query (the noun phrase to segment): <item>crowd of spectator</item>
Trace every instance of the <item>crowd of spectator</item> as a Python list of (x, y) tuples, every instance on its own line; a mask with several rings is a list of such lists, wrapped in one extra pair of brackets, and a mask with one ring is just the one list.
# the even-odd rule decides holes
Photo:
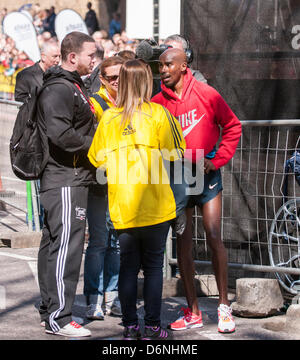
[[(90, 34), (95, 40), (99, 48), (103, 50), (104, 54), (104, 58), (109, 57), (123, 50), (129, 50), (134, 52), (139, 42), (135, 39), (129, 39), (125, 31), (121, 31), (121, 27), (119, 14), (114, 14), (109, 27), (108, 31), (100, 29), (96, 14), (91, 7), (91, 3), (87, 3), (88, 10), (84, 19)], [(7, 13), (7, 8), (2, 8), (0, 15), (1, 26), (0, 37), (0, 65), (5, 68), (5, 75), (10, 76), (18, 69), (30, 66), (34, 63), (27, 55), (24, 51), (17, 50), (13, 39), (4, 34), (2, 27), (3, 20)], [(48, 41), (58, 41), (56, 37), (54, 24), (56, 15), (54, 6), (49, 9), (42, 9), (39, 4), (35, 4), (28, 8), (24, 8), (23, 11), (26, 11), (32, 19), (33, 24), (36, 30), (38, 44), (41, 49), (43, 44)], [(91, 20), (94, 24), (91, 28)]]

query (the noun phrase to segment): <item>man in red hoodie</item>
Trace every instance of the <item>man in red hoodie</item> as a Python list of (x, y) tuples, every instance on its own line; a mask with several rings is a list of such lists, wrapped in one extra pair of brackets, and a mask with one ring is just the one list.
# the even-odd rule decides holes
[[(160, 57), (160, 64), (159, 68), (162, 82), (162, 91), (153, 97), (152, 101), (163, 105), (175, 116), (181, 124), (186, 143), (187, 155), (191, 153), (191, 159), (194, 166), (197, 162), (197, 149), (202, 149), (204, 153), (204, 187), (201, 195), (191, 195), (186, 210), (187, 221), (185, 230), (182, 235), (177, 235), (177, 256), (180, 273), (184, 285), (188, 306), (184, 311), (184, 315), (169, 326), (174, 330), (181, 330), (203, 326), (201, 312), (198, 307), (198, 302), (194, 282), (195, 269), (192, 254), (192, 219), (195, 206), (199, 206), (202, 211), (204, 228), (206, 233), (207, 242), (212, 252), (212, 262), (219, 293), (218, 320), (218, 331), (223, 333), (235, 331), (235, 325), (228, 299), (227, 278), (227, 253), (221, 238), (222, 181), (220, 169), (233, 157), (241, 135), (241, 123), (218, 92), (207, 84), (196, 81), (187, 65), (185, 53), (179, 49), (168, 49)], [(220, 136), (220, 126), (222, 130), (222, 138), (217, 151), (216, 144)]]

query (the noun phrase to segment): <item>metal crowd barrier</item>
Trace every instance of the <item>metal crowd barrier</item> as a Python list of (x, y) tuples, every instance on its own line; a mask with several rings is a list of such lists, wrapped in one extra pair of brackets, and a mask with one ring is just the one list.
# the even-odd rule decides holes
[[(297, 294), (300, 290), (300, 186), (295, 180), (295, 174), (284, 170), (286, 162), (300, 146), (300, 119), (290, 119), (288, 120), (278, 120), (242, 121), (243, 131), (235, 156), (222, 170), (223, 186), (222, 221), (222, 237), (228, 253), (229, 270), (233, 270), (234, 274), (239, 278), (249, 271), (277, 277), (283, 288), (290, 293)], [(20, 212), (16, 215), (21, 225), (14, 225), (14, 231), (23, 231), (25, 222), (29, 230), (39, 230), (38, 225), (38, 193), (34, 182), (27, 183), (16, 178), (10, 167), (8, 145), (15, 119), (20, 103), (0, 99), (0, 180), (2, 180), (2, 191), (13, 191), (15, 195), (4, 199), (0, 192), (0, 200), (13, 210)], [(203, 274), (203, 268), (211, 270), (211, 253), (207, 245), (200, 212), (196, 207), (194, 217), (193, 239), (194, 243), (194, 257), (197, 271), (200, 267)], [(177, 265), (175, 239), (170, 231), (167, 243), (165, 265), (165, 278), (171, 278)], [(2, 212), (0, 207), (0, 226), (6, 222), (1, 217)], [(288, 179), (287, 193), (284, 191)]]
[(11, 231), (17, 232), (22, 231), (40, 231), (39, 196), (36, 182), (32, 181), (22, 181), (15, 176), (11, 169), (9, 151), (9, 143), (19, 106), (23, 103), (4, 99), (0, 99), (0, 232)]

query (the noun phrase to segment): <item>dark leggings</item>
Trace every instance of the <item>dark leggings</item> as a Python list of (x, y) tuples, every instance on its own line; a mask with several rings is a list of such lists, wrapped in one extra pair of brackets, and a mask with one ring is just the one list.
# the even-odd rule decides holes
[(143, 227), (120, 230), (118, 232), (120, 245), (121, 257), (119, 280), (119, 298), (121, 303), (123, 326), (130, 326), (138, 323), (136, 302), (137, 304), (137, 286), (138, 274), (141, 268), (144, 274), (144, 287), (143, 291), (145, 315), (144, 319), (145, 325), (152, 326), (160, 326), (161, 301), (162, 295), (163, 275), (162, 268), (163, 270), (164, 251), (170, 223), (166, 222), (156, 225)]

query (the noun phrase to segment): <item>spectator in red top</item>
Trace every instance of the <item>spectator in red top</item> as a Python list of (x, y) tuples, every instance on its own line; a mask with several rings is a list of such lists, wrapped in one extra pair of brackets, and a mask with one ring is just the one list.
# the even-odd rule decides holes
[[(199, 206), (202, 211), (204, 228), (206, 233), (207, 242), (212, 252), (212, 262), (219, 292), (218, 323), (218, 331), (223, 332), (233, 332), (235, 328), (227, 293), (227, 253), (221, 238), (222, 181), (220, 170), (234, 155), (241, 133), (241, 123), (217, 91), (205, 83), (196, 81), (187, 65), (186, 55), (183, 50), (173, 48), (167, 50), (161, 55), (159, 68), (162, 82), (162, 91), (153, 97), (152, 101), (163, 105), (180, 121), (186, 143), (186, 153), (185, 157), (189, 157), (193, 164), (193, 171), (197, 172), (197, 149), (204, 149), (204, 185), (203, 192), (199, 195), (191, 195), (186, 210), (186, 227), (182, 235), (177, 235), (177, 257), (180, 272), (184, 285), (188, 306), (184, 311), (184, 315), (176, 321), (170, 325), (171, 329), (178, 330), (203, 326), (201, 312), (198, 307), (198, 302), (194, 282), (194, 264), (192, 256), (192, 221), (194, 206)], [(220, 126), (222, 130), (222, 138), (217, 151), (216, 144), (220, 135)]]

